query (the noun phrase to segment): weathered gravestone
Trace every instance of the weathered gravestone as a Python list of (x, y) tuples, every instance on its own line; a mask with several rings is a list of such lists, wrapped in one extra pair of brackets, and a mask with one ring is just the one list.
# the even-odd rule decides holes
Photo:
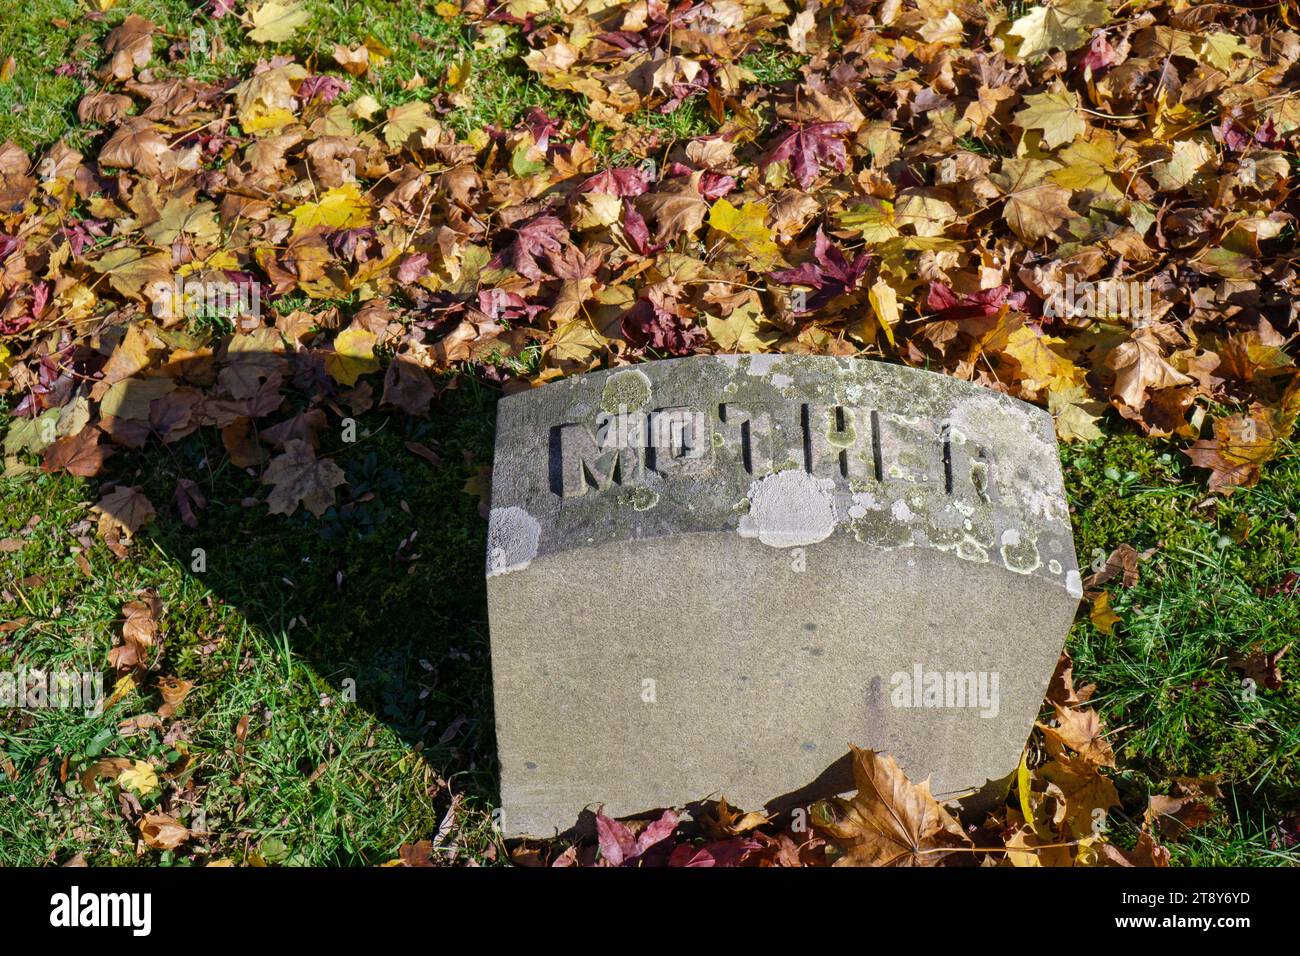
[(1015, 769), (1081, 594), (1051, 416), (1018, 400), (949, 377), (892, 365), (824, 356), (694, 356), (572, 378), (500, 401), (488, 544), (488, 592), (504, 828), (508, 836), (544, 836), (573, 827), (585, 806), (624, 815), (721, 795), (742, 808), (783, 807), (846, 789), (848, 744), (892, 752), (915, 781), (928, 777), (940, 799), (966, 794)]

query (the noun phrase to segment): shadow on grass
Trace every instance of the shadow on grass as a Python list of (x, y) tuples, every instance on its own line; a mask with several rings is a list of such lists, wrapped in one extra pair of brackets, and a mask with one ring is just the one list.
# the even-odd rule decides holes
[[(148, 438), (135, 450), (120, 451), (109, 461), (108, 482), (142, 489), (158, 512), (139, 536), (137, 547), (154, 545), (275, 643), (309, 664), (331, 689), (329, 706), (360, 706), (389, 727), (444, 780), (456, 779), (455, 791), (495, 806), (497, 785), (483, 560), (486, 530), (475, 488), (491, 461), (496, 394), (469, 378), (439, 381), (426, 418), (378, 405), (354, 416), (339, 398), (337, 387), (323, 376), (306, 389), (285, 388), (283, 406), (261, 421), (243, 451), (260, 447), (261, 461), (241, 468), (232, 463), (218, 428), (209, 423), (173, 442), (158, 428), (168, 399), (143, 396), (147, 404), (132, 403), (129, 386), (124, 405), (149, 409)], [(269, 514), (267, 467), (280, 452), (266, 429), (307, 412), (319, 417), (317, 456), (340, 467), (347, 483), (336, 488), (335, 502), (317, 518), (300, 504), (291, 515)], [(204, 645), (212, 635), (192, 634), (167, 643), (169, 672), (184, 679), (204, 680)], [(231, 401), (207, 397), (198, 418), (232, 416)], [(304, 687), (304, 704), (319, 690)]]

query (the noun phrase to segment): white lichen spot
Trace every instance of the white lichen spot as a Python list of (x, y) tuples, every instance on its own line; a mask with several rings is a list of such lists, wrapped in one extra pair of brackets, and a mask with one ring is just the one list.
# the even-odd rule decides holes
[(826, 479), (820, 480), (804, 471), (791, 469), (768, 475), (752, 483), (748, 493), (749, 511), (740, 520), (740, 533), (747, 537), (756, 537), (765, 545), (781, 548), (809, 545), (825, 540), (835, 529), (834, 482)]
[(1010, 528), (1002, 532), (1000, 549), (1004, 563), (1008, 570), (1022, 574), (1030, 574), (1042, 564), (1035, 540), (1022, 537), (1018, 529)]
[(850, 515), (855, 518), (863, 517), (869, 511), (877, 511), (882, 509), (883, 505), (871, 492), (855, 492), (852, 496), (852, 504), (850, 510)]
[(770, 376), (770, 380), (773, 386), (779, 389), (784, 389), (794, 384), (794, 379), (789, 375), (778, 373)]
[(957, 555), (962, 559), (978, 563), (985, 563), (989, 560), (987, 550), (973, 537), (968, 535), (963, 537), (956, 550)]
[(770, 354), (755, 354), (743, 356), (746, 360), (745, 371), (752, 376), (765, 376), (771, 373), (772, 369), (785, 361), (785, 356), (772, 353)]
[(1050, 572), (1055, 575), (1058, 575), (1062, 573), (1062, 566), (1058, 560), (1053, 559), (1048, 562), (1048, 568)]
[(491, 577), (526, 568), (538, 552), (541, 528), (539, 522), (521, 507), (492, 508), (489, 517), (487, 552), (487, 576)]
[(1070, 570), (1066, 576), (1066, 589), (1068, 594), (1075, 599), (1080, 599), (1083, 595), (1083, 588), (1080, 575), (1077, 570)]
[(890, 509), (892, 517), (897, 521), (904, 522), (913, 520), (916, 516), (906, 501), (901, 499), (894, 502)]

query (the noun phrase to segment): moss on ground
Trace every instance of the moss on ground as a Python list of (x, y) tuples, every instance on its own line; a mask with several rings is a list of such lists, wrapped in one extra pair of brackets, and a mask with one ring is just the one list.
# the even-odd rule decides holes
[(1188, 864), (1294, 862), (1294, 854), (1279, 854), (1271, 844), (1279, 819), (1300, 810), (1300, 685), (1291, 680), (1277, 690), (1247, 687), (1227, 663), (1230, 653), (1277, 652), (1300, 635), (1300, 598), (1269, 593), (1291, 572), (1300, 570), (1300, 459), (1291, 451), (1269, 467), (1259, 485), (1224, 497), (1210, 497), (1182, 454), (1132, 435), (1120, 435), (1065, 450), (1066, 473), (1080, 561), (1091, 563), (1125, 542), (1152, 555), (1142, 564), (1135, 588), (1106, 585), (1120, 622), (1109, 635), (1084, 617), (1075, 625), (1068, 644), (1076, 663), (1076, 684), (1097, 683), (1095, 701), (1114, 739), (1129, 809), (1139, 817), (1148, 794), (1169, 792), (1174, 777), (1218, 776), (1226, 793), (1210, 828), (1173, 847), (1176, 861)]

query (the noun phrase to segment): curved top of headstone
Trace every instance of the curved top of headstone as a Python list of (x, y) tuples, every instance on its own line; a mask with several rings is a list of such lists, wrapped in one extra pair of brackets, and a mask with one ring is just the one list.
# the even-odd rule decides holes
[(551, 554), (615, 542), (700, 532), (736, 534), (776, 548), (809, 547), (839, 535), (878, 549), (926, 548), (1057, 583), (1075, 598), (1082, 595), (1052, 419), (1047, 412), (1005, 395), (948, 376), (891, 364), (821, 355), (700, 355), (578, 375), (500, 401), (489, 529), (488, 575), (509, 574)]

